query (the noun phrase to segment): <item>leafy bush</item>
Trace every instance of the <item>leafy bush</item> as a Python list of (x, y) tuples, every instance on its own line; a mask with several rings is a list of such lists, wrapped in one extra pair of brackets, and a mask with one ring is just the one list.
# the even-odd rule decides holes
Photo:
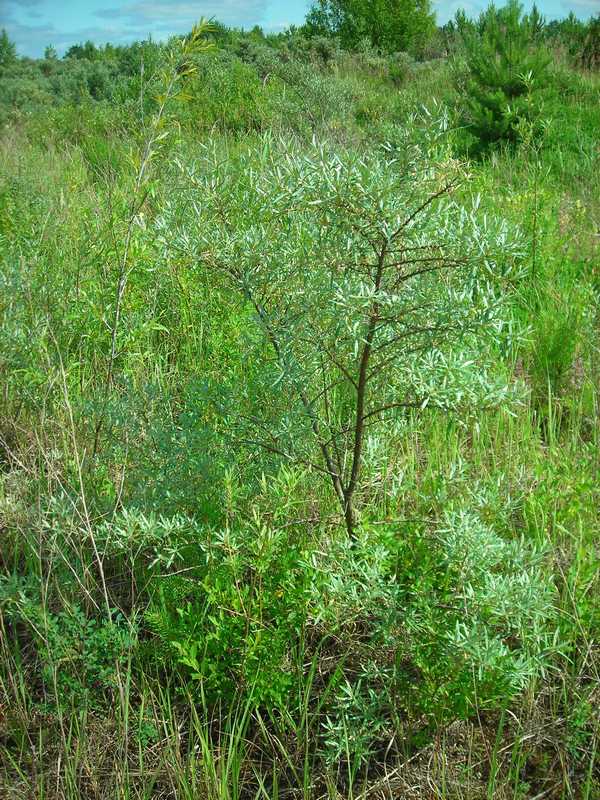
[(388, 72), (390, 80), (397, 86), (402, 86), (409, 78), (413, 74), (414, 68), (414, 62), (408, 54), (400, 52), (390, 58)]
[(192, 679), (200, 681), (208, 699), (224, 698), (230, 701), (241, 691), (256, 704), (285, 705), (299, 677), (296, 652), (305, 622), (309, 585), (313, 576), (305, 566), (302, 556), (303, 547), (290, 528), (277, 530), (257, 519), (248, 525), (222, 531), (205, 532), (195, 551), (200, 565), (185, 577), (175, 577), (159, 580), (156, 597), (146, 615), (150, 627), (170, 648), (176, 662), (190, 671)]
[(476, 511), (460, 509), (447, 515), (432, 531), (390, 525), (364, 532), (356, 542), (328, 537), (311, 547), (294, 527), (262, 522), (258, 513), (249, 525), (228, 530), (199, 532), (194, 543), (189, 539), (184, 560), (172, 561), (172, 536), (165, 537), (156, 560), (174, 570), (174, 575), (154, 578), (154, 598), (145, 619), (166, 647), (162, 656), (179, 664), (200, 684), (208, 699), (244, 697), (253, 705), (293, 709), (302, 681), (302, 663), (314, 659), (332, 697), (324, 703), (323, 752), (332, 763), (348, 756), (364, 761), (400, 726), (407, 734), (428, 720), (440, 723), (480, 711), (501, 708), (543, 671), (554, 651), (554, 593), (543, 568), (544, 553), (516, 538), (502, 537), (482, 521)]
[(290, 127), (296, 132), (310, 138), (316, 133), (322, 133), (327, 130), (341, 126), (352, 103), (352, 96), (345, 85), (334, 77), (322, 74), (312, 66), (296, 60), (281, 61), (272, 72), (281, 86), (280, 99), (282, 127)]
[(557, 51), (567, 54), (571, 63), (577, 63), (580, 56), (586, 33), (586, 25), (584, 21), (579, 19), (572, 10), (567, 17), (561, 20), (552, 20), (547, 23), (545, 30), (545, 37), (549, 44)]
[(0, 69), (8, 67), (16, 61), (16, 48), (14, 43), (10, 39), (5, 29), (0, 32)]
[(119, 613), (115, 613), (112, 619), (98, 619), (88, 615), (77, 605), (52, 613), (45, 607), (43, 599), (35, 596), (36, 588), (32, 581), (16, 575), (1, 575), (0, 580), (0, 615), (6, 624), (21, 629), (21, 637), (33, 639), (38, 669), (51, 705), (88, 703), (92, 706), (101, 703), (103, 696), (116, 691), (119, 672), (127, 663), (136, 645), (136, 626)]
[(241, 133), (264, 129), (269, 124), (269, 99), (262, 90), (262, 84), (255, 70), (236, 57), (224, 53), (203, 60), (197, 77), (188, 90), (190, 95), (185, 116), (191, 119), (191, 124), (206, 129), (215, 127), (220, 130)]
[[(598, 77), (575, 68), (588, 25), (573, 22), (573, 55), (553, 67), (542, 140), (525, 116), (514, 126), (521, 143), (466, 166), (452, 159), (456, 132), (443, 106), (459, 102), (447, 65), (382, 54), (363, 38), (354, 52), (341, 51), (338, 40), (291, 31), (276, 35), (216, 28), (212, 34), (222, 51), (213, 58), (190, 52), (184, 39), (119, 47), (78, 46), (67, 59), (12, 59), (0, 72), (0, 221), (0, 795), (27, 797), (129, 796), (234, 797), (328, 796), (595, 797), (597, 792), (599, 590), (597, 289)], [(364, 409), (356, 413), (360, 368), (372, 312), (379, 313), (367, 374)], [(351, 488), (357, 418), (364, 423), (349, 518), (331, 476)], [(390, 233), (398, 248), (383, 259), (384, 281), (375, 289), (375, 266)], [(532, 403), (511, 401), (513, 372), (531, 389)], [(538, 41), (550, 34), (532, 23)]]
[[(271, 383), (262, 414), (253, 412), (254, 430), (245, 423), (239, 439), (261, 444), (267, 452), (297, 463), (310, 464), (331, 482), (351, 535), (355, 524), (355, 497), (360, 494), (364, 433), (383, 419), (389, 422), (409, 409), (442, 408), (447, 410), (502, 402), (508, 388), (476, 368), (468, 354), (477, 334), (503, 326), (497, 303), (500, 285), (520, 259), (520, 237), (502, 222), (479, 225), (477, 211), (441, 201), (460, 179), (456, 162), (446, 162), (438, 168), (429, 163), (428, 154), (406, 140), (404, 150), (381, 149), (361, 159), (316, 147), (309, 153), (281, 152), (266, 139), (261, 147), (224, 162), (218, 153), (208, 151), (205, 161), (185, 166), (189, 195), (167, 205), (157, 225), (167, 253), (173, 244), (207, 274), (218, 276), (217, 286), (231, 287), (253, 315), (258, 339), (257, 358), (268, 348), (272, 360), (265, 363), (265, 383)], [(195, 218), (180, 213), (180, 201), (197, 210)], [(501, 264), (491, 254), (503, 251)], [(283, 396), (272, 387), (286, 387)]]
[(530, 370), (532, 385), (532, 398), (534, 406), (543, 416), (554, 401), (563, 396), (569, 380), (581, 334), (579, 315), (581, 311), (575, 298), (571, 298), (574, 302), (567, 304), (560, 298), (546, 297), (544, 305), (540, 309), (533, 333), (532, 354), (530, 361)]
[(481, 520), (476, 511), (462, 509), (448, 513), (434, 531), (394, 531), (391, 525), (385, 539), (372, 535), (363, 539), (358, 548), (333, 547), (330, 560), (321, 565), (325, 582), (316, 589), (312, 607), (315, 621), (336, 636), (348, 653), (341, 668), (344, 675), (326, 726), (327, 755), (333, 762), (347, 756), (348, 747), (357, 759), (367, 759), (399, 725), (409, 733), (424, 722), (420, 715), (438, 724), (487, 709), (501, 708), (549, 664), (556, 624), (553, 591), (547, 581), (543, 565), (544, 553), (520, 540), (503, 538)]

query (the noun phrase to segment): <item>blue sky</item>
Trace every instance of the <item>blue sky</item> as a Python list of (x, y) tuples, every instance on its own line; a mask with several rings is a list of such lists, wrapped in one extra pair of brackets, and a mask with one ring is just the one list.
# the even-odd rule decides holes
[[(72, 44), (89, 39), (98, 43), (125, 43), (152, 35), (156, 40), (189, 30), (193, 22), (202, 16), (216, 18), (228, 25), (248, 27), (258, 24), (270, 31), (278, 31), (292, 23), (300, 24), (303, 20), (311, 0), (130, 0), (121, 4), (115, 0), (0, 0), (0, 28), (5, 28), (16, 43), (20, 54), (34, 56), (42, 54), (46, 45), (53, 44), (60, 54)], [(571, 10), (583, 19), (600, 12), (600, 0), (538, 0), (538, 6), (548, 18), (563, 17)], [(440, 22), (454, 16), (457, 9), (463, 8), (469, 13), (477, 13), (488, 0), (433, 0)], [(524, 5), (531, 6), (531, 0)]]

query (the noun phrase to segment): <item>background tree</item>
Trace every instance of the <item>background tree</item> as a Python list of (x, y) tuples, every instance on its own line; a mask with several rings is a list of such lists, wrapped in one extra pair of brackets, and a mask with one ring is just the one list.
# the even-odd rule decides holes
[(17, 57), (15, 44), (11, 41), (5, 29), (2, 29), (0, 36), (0, 68), (9, 66), (16, 61)]
[(86, 59), (92, 61), (102, 57), (101, 49), (97, 47), (91, 40), (87, 40), (84, 44), (77, 44), (70, 47), (65, 54), (65, 58)]
[(432, 11), (430, 0), (343, 0), (319, 0), (308, 12), (305, 28), (309, 34), (329, 35), (339, 37), (344, 47), (353, 48), (366, 38), (375, 47), (388, 52), (402, 51), (419, 52), (423, 49), (435, 31), (435, 16)]

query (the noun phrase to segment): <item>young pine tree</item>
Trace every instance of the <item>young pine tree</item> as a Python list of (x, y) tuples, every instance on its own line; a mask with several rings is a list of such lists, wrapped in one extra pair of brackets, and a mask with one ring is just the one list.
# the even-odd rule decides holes
[(457, 16), (457, 24), (464, 46), (467, 74), (463, 89), (466, 96), (466, 123), (478, 142), (478, 149), (483, 150), (499, 142), (515, 142), (518, 138), (518, 131), (523, 120), (534, 124), (539, 119), (545, 79), (550, 58), (542, 49), (540, 43), (544, 23), (535, 7), (530, 15), (524, 17), (518, 0), (510, 0), (505, 7), (498, 9), (492, 3), (476, 22), (469, 21), (462, 13)]
[(0, 32), (0, 68), (9, 66), (16, 61), (17, 57), (15, 44), (10, 39), (5, 29)]

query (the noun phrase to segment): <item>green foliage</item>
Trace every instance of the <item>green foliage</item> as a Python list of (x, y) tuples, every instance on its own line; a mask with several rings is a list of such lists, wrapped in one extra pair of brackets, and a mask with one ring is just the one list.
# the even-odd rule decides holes
[(560, 48), (565, 50), (572, 62), (576, 62), (581, 52), (582, 45), (585, 38), (586, 25), (584, 21), (579, 19), (571, 10), (568, 16), (561, 20), (553, 20), (547, 23), (545, 34), (547, 38), (555, 48)]
[(600, 69), (600, 14), (589, 22), (586, 32), (580, 57), (580, 63), (586, 68), (590, 70), (596, 70)]
[(525, 121), (533, 125), (539, 124), (550, 56), (539, 45), (538, 18), (532, 15), (522, 17), (522, 8), (517, 0), (509, 0), (506, 6), (499, 9), (492, 5), (481, 15), (477, 23), (470, 22), (463, 14), (456, 18), (463, 42), (467, 71), (466, 77), (459, 84), (466, 97), (466, 122), (479, 147), (483, 149), (501, 142), (516, 142), (519, 137), (519, 126)]
[(82, 60), (83, 59), (93, 61), (101, 56), (101, 50), (91, 41), (89, 40), (84, 43), (71, 46), (65, 54), (65, 58), (70, 58)]
[(367, 39), (374, 47), (388, 52), (407, 51), (418, 54), (423, 51), (435, 30), (434, 17), (429, 0), (377, 0), (373, 2), (364, 2), (364, 0), (319, 0), (318, 4), (312, 6), (307, 17), (305, 28), (310, 35), (322, 35), (338, 37), (344, 47), (355, 48), (363, 39)]
[(532, 361), (530, 367), (534, 405), (544, 413), (553, 399), (562, 397), (568, 387), (581, 333), (579, 318), (580, 308), (577, 298), (570, 298), (571, 302), (563, 302), (562, 298), (549, 296), (540, 309), (534, 330), (534, 339), (532, 343)]
[(297, 541), (292, 529), (276, 530), (257, 519), (248, 525), (234, 530), (207, 532), (196, 545), (196, 569), (184, 577), (167, 578), (159, 582), (156, 596), (146, 615), (150, 627), (170, 646), (176, 662), (190, 671), (192, 679), (199, 681), (208, 697), (230, 700), (239, 693), (245, 693), (255, 704), (285, 705), (299, 677), (295, 652), (305, 621), (309, 585), (313, 576), (303, 563), (302, 554), (303, 545)]
[(347, 748), (358, 761), (367, 760), (403, 720), (408, 721), (407, 731), (421, 714), (436, 724), (472, 714), (474, 710), (499, 708), (524, 689), (548, 662), (554, 651), (553, 638), (556, 623), (553, 592), (545, 579), (542, 554), (522, 541), (504, 539), (483, 522), (472, 510), (449, 511), (435, 532), (403, 530), (399, 538), (389, 526), (386, 547), (367, 537), (353, 550), (333, 549), (331, 562), (326, 563), (324, 585), (316, 587), (315, 614), (326, 631), (334, 631), (351, 655), (343, 666), (344, 679), (340, 684), (332, 714), (328, 717), (325, 740), (328, 756), (333, 762), (345, 757)]
[[(278, 152), (266, 139), (261, 149), (223, 163), (219, 154), (209, 153), (204, 163), (186, 166), (186, 183), (195, 186), (191, 196), (167, 205), (158, 226), (165, 249), (173, 239), (196, 267), (222, 276), (254, 314), (261, 350), (268, 348), (274, 361), (264, 367), (272, 386), (286, 388), (283, 406), (271, 392), (261, 415), (255, 414), (256, 432), (240, 433), (240, 439), (262, 442), (266, 450), (297, 463), (310, 464), (330, 478), (352, 533), (353, 499), (360, 480), (364, 432), (410, 408), (460, 409), (503, 402), (508, 390), (501, 382), (473, 369), (469, 353), (479, 332), (504, 326), (497, 304), (498, 288), (519, 261), (519, 235), (500, 222), (479, 226), (477, 210), (439, 201), (460, 181), (458, 166), (451, 162), (431, 165), (429, 153), (411, 145), (407, 135), (404, 151), (385, 149), (359, 159), (315, 148), (313, 153)], [(179, 202), (190, 203), (199, 212), (191, 228), (179, 212)], [(492, 253), (503, 252), (502, 262), (496, 264)], [(229, 219), (241, 220), (232, 228)]]
[(405, 53), (397, 53), (392, 57), (388, 73), (391, 80), (397, 86), (402, 86), (407, 82), (408, 78), (412, 76), (414, 68), (414, 65), (411, 58)]
[[(400, 537), (390, 524), (384, 536), (370, 532), (353, 544), (344, 539), (329, 540), (326, 547), (308, 547), (295, 528), (262, 523), (259, 517), (239, 530), (197, 532), (174, 561), (172, 533), (156, 539), (155, 562), (174, 570), (173, 574), (154, 578), (153, 600), (146, 614), (147, 623), (168, 649), (157, 652), (184, 668), (212, 700), (244, 696), (252, 705), (290, 707), (301, 680), (299, 654), (309, 641), (336, 656), (331, 665), (332, 699), (323, 705), (326, 716), (322, 745), (327, 758), (334, 763), (349, 753), (360, 762), (367, 759), (403, 718), (413, 721), (422, 714), (438, 723), (483, 710), (501, 707), (539, 675), (554, 652), (554, 594), (544, 577), (543, 554), (523, 541), (500, 537), (472, 511), (450, 512), (434, 533), (404, 528)], [(124, 541), (124, 550), (141, 547), (141, 538)], [(165, 532), (180, 523), (161, 522)], [(153, 528), (141, 519), (142, 530)]]
[(0, 32), (0, 69), (10, 67), (17, 60), (15, 44), (10, 40), (5, 29)]
[[(597, 792), (599, 641), (598, 334), (598, 77), (579, 60), (591, 22), (546, 23), (533, 13), (516, 48), (554, 48), (554, 64), (544, 73), (556, 91), (517, 95), (526, 108), (513, 127), (519, 146), (499, 148), (487, 158), (458, 164), (453, 154), (465, 150), (451, 110), (465, 102), (440, 55), (460, 56), (457, 30), (448, 25), (423, 64), (402, 53), (382, 54), (367, 37), (346, 51), (338, 38), (291, 30), (276, 35), (214, 27), (170, 42), (76, 47), (67, 58), (15, 59), (1, 69), (0, 106), (0, 794), (17, 798), (144, 797), (279, 798), (293, 790), (305, 799), (378, 796), (495, 797), (594, 797)], [(357, 407), (360, 368), (373, 312), (378, 317), (362, 412)], [(353, 502), (341, 501), (333, 479), (351, 488), (356, 441), (360, 441)], [(384, 252), (382, 280), (375, 291), (373, 269), (391, 238), (398, 250)], [(527, 109), (543, 99), (543, 137)], [(486, 39), (486, 15), (470, 31), (479, 48)], [(219, 47), (203, 53), (207, 36)]]
[(215, 129), (240, 134), (264, 129), (269, 123), (269, 99), (262, 90), (262, 84), (255, 70), (235, 56), (223, 53), (204, 60), (197, 76), (189, 88), (190, 98), (185, 116), (193, 130), (197, 127), (206, 130)]
[(420, 702), (433, 715), (466, 715), (474, 708), (496, 707), (526, 687), (533, 676), (537, 674), (552, 651), (552, 628), (547, 625), (554, 617), (552, 588), (545, 580), (541, 554), (523, 542), (504, 540), (471, 512), (460, 511), (448, 514), (439, 533), (442, 558), (446, 559), (450, 582), (444, 598), (429, 609), (418, 608), (411, 623), (419, 637), (416, 644), (418, 668), (422, 671), (424, 688)]
[(600, 16), (592, 17), (586, 22), (580, 19), (571, 11), (566, 18), (553, 20), (546, 25), (545, 33), (546, 37), (553, 47), (566, 55), (571, 63), (589, 70), (597, 70), (600, 64)]
[(50, 704), (68, 705), (84, 703), (99, 704), (104, 695), (117, 691), (118, 672), (125, 667), (136, 645), (136, 627), (132, 620), (128, 620), (118, 613), (110, 620), (90, 617), (77, 605), (54, 613), (45, 608), (41, 598), (36, 598), (33, 582), (14, 575), (2, 575), (0, 579), (0, 611), (6, 624), (23, 628), (34, 643), (37, 665), (46, 696), (51, 699)]
[(312, 67), (300, 61), (281, 62), (273, 71), (280, 83), (283, 97), (281, 103), (284, 125), (289, 125), (298, 133), (309, 139), (316, 133), (320, 133), (330, 128), (335, 132), (343, 127), (345, 117), (353, 99), (347, 87), (340, 82), (321, 74)]

